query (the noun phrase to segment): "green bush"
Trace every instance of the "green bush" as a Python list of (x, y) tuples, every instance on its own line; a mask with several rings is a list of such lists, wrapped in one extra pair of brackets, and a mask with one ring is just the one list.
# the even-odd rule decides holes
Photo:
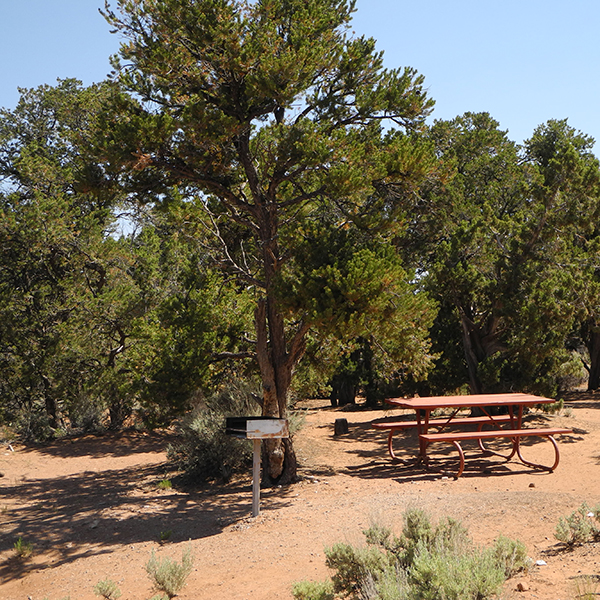
[(585, 501), (581, 506), (566, 517), (560, 517), (555, 530), (555, 537), (560, 541), (570, 546), (579, 545), (587, 542), (593, 539), (600, 531), (595, 524), (594, 520), (600, 521), (599, 510), (597, 507), (593, 512)]
[(369, 546), (361, 548), (356, 548), (348, 544), (339, 543), (330, 548), (325, 549), (326, 559), (326, 565), (336, 571), (332, 578), (334, 591), (341, 592), (345, 595), (353, 595), (361, 586), (369, 574), (378, 578), (390, 565), (390, 561), (387, 555), (377, 548)]
[(573, 584), (573, 589), (574, 597), (578, 600), (596, 600), (600, 593), (600, 576), (587, 576), (583, 575), (574, 579)]
[(13, 546), (14, 553), (18, 558), (25, 559), (30, 558), (33, 553), (33, 547), (32, 543), (26, 541), (20, 536), (16, 541)]
[(167, 595), (169, 599), (173, 597), (183, 588), (188, 577), (192, 570), (193, 564), (193, 559), (190, 547), (189, 548), (183, 552), (181, 563), (175, 562), (168, 558), (162, 560), (158, 559), (153, 551), (149, 560), (145, 568), (156, 590)]
[(527, 551), (525, 545), (521, 542), (517, 540), (513, 540), (501, 535), (496, 541), (491, 550), (494, 559), (497, 565), (503, 570), (504, 574), (507, 579), (512, 577), (519, 572), (527, 570), (530, 565), (530, 560), (527, 555)]
[(226, 390), (207, 398), (179, 423), (177, 430), (180, 440), (167, 448), (168, 458), (188, 474), (200, 479), (229, 479), (234, 473), (247, 470), (252, 465), (252, 446), (246, 441), (225, 434), (225, 420), (227, 416), (258, 415), (259, 407), (254, 398), (254, 390), (251, 386), (238, 382), (231, 382)]
[(332, 582), (328, 581), (320, 582), (301, 581), (293, 584), (292, 593), (295, 599), (296, 600), (334, 600), (335, 596)]
[(96, 595), (104, 597), (107, 600), (117, 600), (121, 596), (121, 592), (115, 582), (109, 579), (98, 581), (98, 583), (94, 587), (94, 592)]
[[(401, 534), (396, 537), (385, 527), (374, 525), (365, 532), (367, 546), (355, 547), (348, 544), (337, 544), (326, 550), (326, 564), (334, 571), (331, 582), (334, 594), (356, 600), (485, 600), (496, 595), (507, 578), (528, 567), (529, 563), (524, 544), (501, 536), (491, 548), (480, 548), (476, 546), (461, 523), (449, 517), (434, 525), (425, 512), (418, 509), (410, 509), (404, 514)], [(299, 600), (320, 600), (322, 587), (311, 588), (307, 583), (295, 597)]]
[(425, 543), (421, 543), (414, 557), (414, 561), (408, 571), (408, 578), (415, 600), (480, 600), (491, 597), (497, 593), (505, 580), (504, 573), (493, 559), (490, 552), (481, 551), (474, 547), (465, 547), (456, 552), (443, 544), (428, 547)]

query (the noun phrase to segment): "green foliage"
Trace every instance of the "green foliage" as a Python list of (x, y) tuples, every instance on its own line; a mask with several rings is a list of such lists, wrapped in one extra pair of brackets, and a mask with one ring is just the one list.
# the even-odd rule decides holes
[(600, 577), (596, 575), (597, 576), (579, 576), (574, 579), (573, 586), (573, 591), (575, 600), (595, 600), (600, 593)]
[(18, 558), (25, 559), (30, 558), (33, 553), (33, 543), (25, 541), (22, 537), (19, 537), (13, 545), (13, 549), (15, 554)]
[(333, 585), (331, 581), (316, 582), (306, 581), (301, 581), (293, 584), (292, 589), (292, 594), (296, 600), (334, 600), (335, 596)]
[(363, 582), (370, 575), (377, 579), (390, 565), (388, 556), (377, 548), (371, 546), (356, 548), (348, 544), (340, 543), (325, 549), (326, 559), (326, 566), (336, 571), (332, 577), (333, 586), (336, 593), (341, 593), (345, 596), (357, 596)]
[(228, 479), (235, 473), (243, 469), (247, 469), (252, 460), (252, 448), (248, 442), (225, 434), (225, 417), (258, 414), (259, 407), (255, 400), (255, 390), (250, 385), (232, 380), (219, 392), (207, 397), (188, 415), (182, 419), (177, 428), (180, 440), (168, 447), (168, 458), (189, 475), (201, 479), (209, 479), (213, 478)]
[(99, 596), (101, 596), (107, 600), (117, 600), (121, 596), (121, 592), (118, 587), (116, 583), (110, 579), (106, 579), (98, 582), (94, 587), (94, 593)]
[(495, 541), (491, 551), (494, 561), (503, 571), (506, 579), (511, 578), (519, 572), (529, 569), (531, 560), (527, 555), (527, 550), (524, 544), (518, 540), (513, 540), (501, 535)]
[(161, 560), (157, 558), (153, 550), (149, 560), (146, 565), (146, 571), (156, 589), (161, 593), (166, 594), (168, 598), (174, 597), (184, 586), (188, 577), (192, 570), (193, 566), (193, 557), (191, 552), (191, 548), (187, 548), (182, 554), (182, 558), (180, 563), (173, 561), (167, 557)]
[(480, 600), (492, 597), (497, 594), (505, 580), (504, 574), (495, 562), (490, 554), (472, 549), (461, 548), (458, 553), (449, 548), (445, 547), (431, 549), (423, 545), (415, 556), (414, 562), (410, 570), (409, 579), (412, 588), (416, 590), (416, 598), (427, 600), (436, 600), (441, 598), (445, 600)]
[[(449, 518), (433, 524), (425, 512), (418, 509), (410, 509), (404, 514), (402, 532), (397, 538), (389, 529), (376, 524), (365, 531), (367, 547), (354, 547), (348, 544), (337, 544), (326, 550), (326, 563), (334, 572), (331, 582), (335, 593), (358, 600), (370, 599), (375, 600), (485, 600), (495, 596), (506, 579), (527, 568), (530, 562), (522, 543), (501, 537), (489, 548), (480, 548), (474, 545), (466, 529), (457, 521)], [(306, 585), (306, 600), (318, 599), (317, 591)]]
[(591, 246), (582, 251), (581, 244), (590, 228), (590, 216), (598, 211), (600, 173), (598, 163), (590, 151), (590, 140), (561, 122), (551, 121), (539, 128), (521, 150), (487, 113), (468, 113), (449, 122), (436, 121), (428, 133), (445, 165), (455, 173), (445, 186), (426, 186), (415, 219), (416, 236), (407, 240), (407, 255), (416, 257), (426, 288), (441, 305), (433, 331), (433, 349), (442, 353), (430, 381), (443, 384), (445, 377), (456, 388), (456, 373), (466, 372), (472, 393), (528, 389), (548, 395), (580, 376), (580, 368), (565, 345), (579, 316), (578, 290), (584, 288), (581, 267), (588, 260), (595, 261)]
[(163, 490), (171, 489), (172, 487), (172, 482), (168, 479), (163, 479), (157, 483), (157, 487), (160, 489), (165, 489)]
[(171, 538), (172, 534), (172, 530), (164, 530), (166, 531), (161, 531), (159, 534), (159, 539), (160, 543), (162, 543), (166, 542)]
[[(411, 275), (400, 266), (390, 241), (400, 231), (407, 204), (422, 182), (434, 176), (436, 161), (432, 146), (418, 136), (434, 103), (427, 97), (424, 81), (412, 68), (386, 70), (373, 39), (349, 37), (348, 30), (355, 2), (343, 0), (279, 0), (260, 2), (197, 0), (146, 1), (117, 3), (117, 11), (107, 5), (104, 14), (111, 26), (127, 39), (114, 61), (118, 90), (104, 115), (102, 135), (97, 138), (98, 159), (132, 199), (168, 212), (182, 223), (195, 225), (207, 261), (223, 273), (223, 287), (249, 293), (251, 325), (237, 340), (255, 340), (245, 348), (218, 354), (253, 356), (263, 384), (263, 414), (286, 418), (293, 373), (306, 351), (309, 332), (315, 337), (336, 336), (350, 341), (360, 332), (373, 334), (388, 371), (426, 372), (430, 360), (425, 332), (434, 312), (430, 302), (409, 283)], [(292, 451), (281, 462), (280, 445), (271, 444), (268, 468), (271, 479), (296, 477)], [(325, 263), (305, 261), (315, 240), (324, 251)], [(351, 235), (344, 241), (344, 231), (362, 232), (363, 240), (353, 249)]]
[(84, 88), (76, 80), (63, 80), (54, 88), (46, 86), (24, 91), (15, 111), (2, 111), (0, 122), (0, 175), (6, 187), (0, 191), (0, 393), (3, 400), (2, 418), (15, 426), (22, 435), (42, 440), (70, 427), (86, 429), (102, 425), (104, 411), (111, 408), (111, 422), (132, 374), (121, 359), (131, 345), (133, 319), (141, 313), (136, 287), (129, 274), (133, 261), (129, 247), (112, 237), (115, 220), (113, 210), (121, 199), (118, 191), (104, 180), (97, 164), (89, 160), (85, 148), (93, 134), (100, 106), (109, 92), (109, 84)]
[(582, 505), (566, 517), (560, 517), (555, 530), (555, 538), (569, 546), (580, 545), (591, 540), (600, 534), (600, 530), (594, 521), (600, 522), (600, 504), (594, 511), (585, 502), (581, 504)]

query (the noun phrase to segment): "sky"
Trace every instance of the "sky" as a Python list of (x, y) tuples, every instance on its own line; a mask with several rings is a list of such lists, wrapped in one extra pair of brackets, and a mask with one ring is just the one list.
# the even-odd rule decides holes
[[(600, 24), (600, 1), (592, 0), (359, 0), (351, 29), (357, 34), (376, 38), (378, 49), (383, 50), (386, 68), (411, 66), (425, 77), (425, 86), (436, 105), (431, 119), (451, 119), (466, 112), (488, 111), (508, 133), (509, 138), (519, 143), (531, 136), (536, 127), (551, 119), (568, 119), (569, 125), (599, 140), (594, 150), (600, 157), (600, 42), (597, 34)], [(87, 85), (104, 79), (111, 70), (109, 56), (117, 52), (120, 42), (98, 11), (104, 0), (0, 0), (0, 107), (14, 109), (19, 98), (18, 87), (30, 88), (43, 84), (55, 85), (57, 78), (75, 77)]]

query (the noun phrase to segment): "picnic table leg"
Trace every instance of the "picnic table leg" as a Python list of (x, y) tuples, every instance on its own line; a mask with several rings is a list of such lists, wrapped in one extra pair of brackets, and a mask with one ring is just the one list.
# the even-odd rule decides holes
[(552, 435), (545, 436), (538, 436), (541, 437), (546, 437), (552, 444), (554, 448), (555, 454), (555, 459), (554, 464), (550, 467), (535, 463), (529, 461), (523, 458), (520, 448), (520, 439), (516, 439), (516, 449), (519, 460), (524, 464), (528, 466), (545, 470), (552, 472), (556, 469), (559, 463), (560, 457), (558, 445), (556, 441)]
[(452, 441), (453, 444), (459, 453), (460, 461), (459, 469), (456, 478), (460, 477), (464, 470), (465, 459), (464, 458), (464, 453), (460, 444), (458, 441)]
[[(459, 453), (459, 468), (457, 474), (453, 476), (456, 478), (456, 479), (461, 476), (464, 470), (465, 462), (464, 452), (460, 444), (457, 440), (448, 440), (448, 443), (451, 443)], [(422, 459), (427, 468), (429, 465), (429, 458), (425, 455)], [(426, 449), (428, 443), (425, 439), (423, 442)]]
[(389, 430), (388, 439), (388, 451), (390, 455), (393, 460), (397, 460), (397, 458), (393, 450), (393, 435), (395, 430), (393, 428)]
[(417, 429), (417, 433), (419, 436), (419, 455), (418, 462), (422, 462), (427, 465), (427, 453), (426, 455), (427, 442), (426, 442), (420, 438), (420, 435), (428, 432), (430, 415), (430, 408), (425, 410), (424, 422), (422, 422), (421, 417), (421, 410), (416, 410)]
[[(485, 447), (481, 438), (478, 438), (478, 444), (480, 449), (483, 453), (498, 456), (508, 461), (518, 452), (518, 439), (513, 439), (513, 446), (512, 451), (508, 455), (493, 451)], [(478, 426), (478, 431), (483, 431), (484, 422)]]
[(396, 456), (393, 450), (393, 436), (396, 430), (392, 428), (389, 433), (387, 442), (389, 455), (393, 460), (398, 462), (402, 462), (406, 464), (419, 464), (422, 460), (421, 453), (417, 456), (416, 460), (405, 460), (400, 458)]

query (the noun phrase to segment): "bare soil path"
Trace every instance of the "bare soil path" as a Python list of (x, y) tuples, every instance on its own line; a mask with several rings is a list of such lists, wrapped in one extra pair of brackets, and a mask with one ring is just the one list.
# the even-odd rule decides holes
[[(370, 420), (401, 411), (333, 409), (323, 401), (306, 402), (306, 423), (295, 439), (303, 480), (294, 486), (261, 491), (261, 516), (251, 519), (251, 480), (247, 477), (225, 485), (212, 485), (195, 490), (159, 489), (156, 482), (172, 476), (164, 454), (169, 435), (128, 432), (60, 441), (47, 446), (0, 446), (0, 600), (93, 600), (93, 586), (100, 580), (110, 578), (118, 583), (124, 600), (146, 600), (154, 594), (144, 568), (152, 552), (178, 560), (189, 544), (195, 557), (194, 569), (179, 600), (291, 600), (291, 583), (303, 579), (324, 579), (328, 576), (323, 549), (338, 541), (362, 543), (362, 531), (376, 520), (399, 530), (403, 512), (410, 506), (424, 507), (435, 518), (450, 516), (464, 522), (477, 543), (486, 544), (501, 534), (524, 541), (533, 560), (547, 563), (506, 584), (503, 599), (573, 600), (575, 577), (600, 574), (600, 542), (566, 552), (554, 538), (555, 524), (585, 501), (592, 506), (600, 504), (600, 395), (572, 394), (562, 415), (530, 414), (531, 425), (566, 426), (575, 433), (560, 440), (561, 462), (555, 473), (538, 472), (496, 459), (477, 460), (468, 450), (466, 472), (457, 480), (391, 462), (387, 456), (385, 435), (370, 428)], [(35, 545), (33, 556), (25, 562), (14, 557), (13, 544), (19, 536)], [(548, 442), (528, 443), (529, 457), (543, 461), (551, 452)], [(397, 454), (408, 457), (415, 449), (414, 433), (398, 437)], [(337, 417), (348, 419), (349, 433), (335, 438), (332, 425)], [(457, 459), (448, 448), (448, 462)]]

